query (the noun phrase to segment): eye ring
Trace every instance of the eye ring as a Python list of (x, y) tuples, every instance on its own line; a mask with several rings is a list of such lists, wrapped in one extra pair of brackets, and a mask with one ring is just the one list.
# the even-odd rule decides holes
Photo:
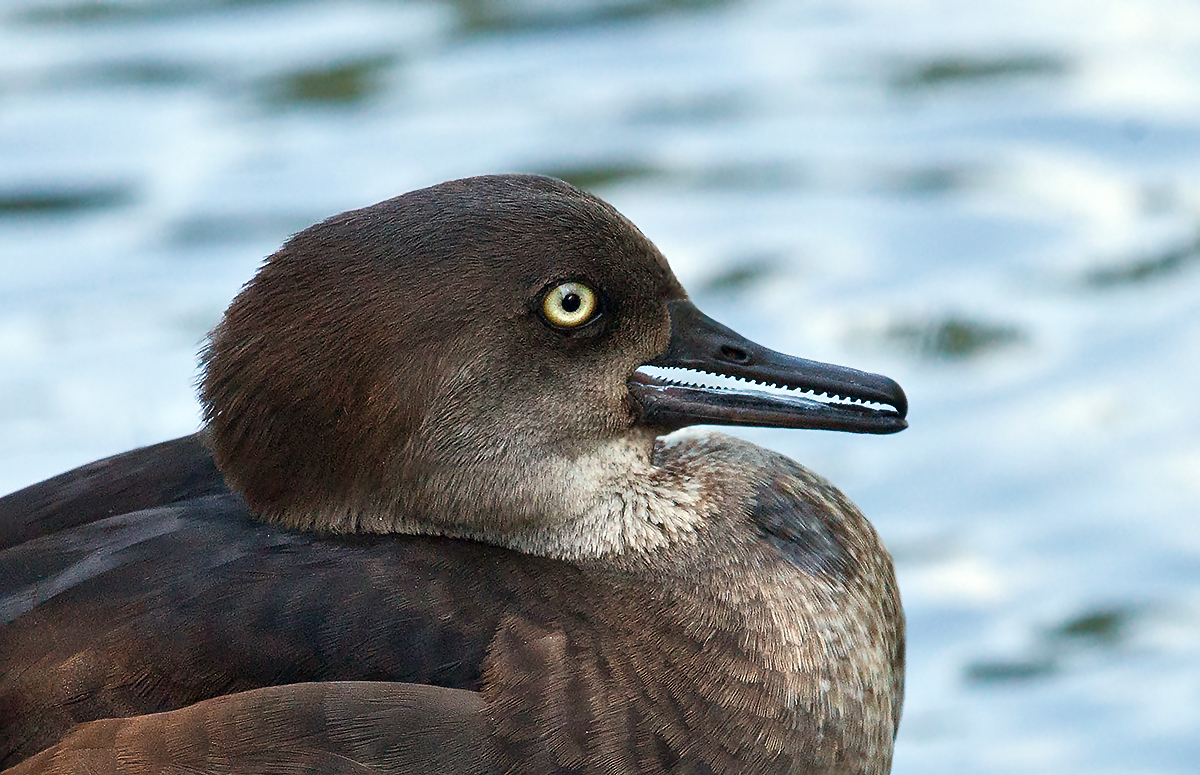
[(599, 307), (597, 294), (588, 286), (576, 281), (569, 281), (558, 284), (545, 293), (542, 303), (542, 312), (547, 321), (555, 327), (566, 329), (576, 328), (589, 322), (595, 318)]

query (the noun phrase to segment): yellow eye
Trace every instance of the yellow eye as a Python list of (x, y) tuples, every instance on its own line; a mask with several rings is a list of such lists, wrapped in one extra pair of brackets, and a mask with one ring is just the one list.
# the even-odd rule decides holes
[(575, 282), (565, 282), (551, 289), (544, 298), (542, 309), (547, 320), (554, 325), (565, 328), (574, 328), (590, 321), (596, 313), (597, 301), (595, 293), (585, 285)]

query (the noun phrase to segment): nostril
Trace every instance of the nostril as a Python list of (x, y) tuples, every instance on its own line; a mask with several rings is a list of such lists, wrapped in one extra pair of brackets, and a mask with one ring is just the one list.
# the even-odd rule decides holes
[(735, 363), (744, 364), (750, 361), (750, 356), (745, 350), (729, 345), (721, 346), (720, 354), (723, 359)]

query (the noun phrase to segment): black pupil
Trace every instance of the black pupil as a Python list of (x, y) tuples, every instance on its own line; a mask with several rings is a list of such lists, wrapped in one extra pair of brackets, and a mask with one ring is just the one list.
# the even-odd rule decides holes
[(563, 310), (569, 313), (573, 313), (579, 309), (581, 305), (581, 300), (578, 294), (574, 293), (568, 293), (563, 298), (561, 303)]

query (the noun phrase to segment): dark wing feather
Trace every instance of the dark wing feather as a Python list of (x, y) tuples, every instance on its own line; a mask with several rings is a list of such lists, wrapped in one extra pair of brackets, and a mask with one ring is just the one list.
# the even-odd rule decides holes
[(486, 775), (490, 772), (484, 704), (478, 693), (420, 685), (373, 682), (324, 682), (272, 687), (223, 696), (170, 712), (96, 721), (80, 726), (59, 743), (7, 771), (3, 775), (73, 775), (84, 772), (111, 775), (290, 775), (301, 772), (313, 775), (446, 775)]
[(56, 742), (78, 722), (174, 710), (215, 696), (267, 686), (330, 680), (396, 681), (477, 690), (482, 663), (501, 617), (513, 606), (529, 605), (539, 590), (530, 578), (544, 562), (473, 542), (399, 536), (330, 538), (291, 532), (256, 522), (235, 495), (202, 497), (173, 506), (114, 517), (38, 538), (0, 552), (0, 733), (0, 766), (10, 766)]
[(228, 491), (201, 433), (134, 450), (85, 465), (0, 498), (0, 550), (18, 545), (28, 540), (116, 515), (172, 504), (191, 498)]

